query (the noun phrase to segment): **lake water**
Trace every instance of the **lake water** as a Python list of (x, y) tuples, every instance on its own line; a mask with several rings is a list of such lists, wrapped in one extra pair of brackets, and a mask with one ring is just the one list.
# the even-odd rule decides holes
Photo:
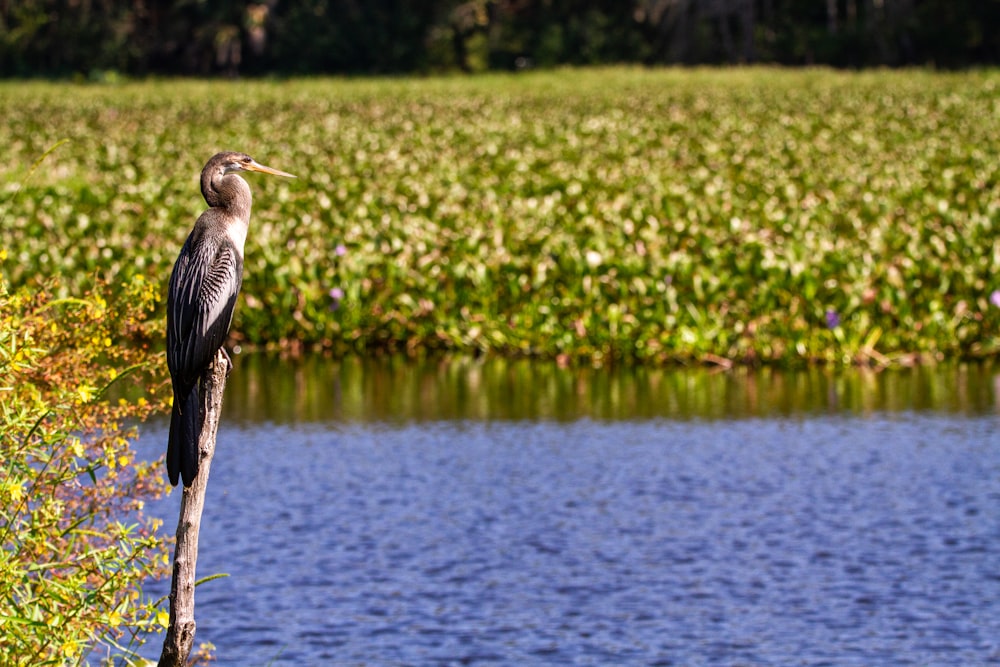
[[(302, 365), (254, 357), (239, 359), (230, 380), (202, 528), (198, 574), (229, 573), (197, 589), (197, 642), (213, 642), (221, 665), (1000, 665), (1000, 369), (966, 367), (875, 373), (673, 370), (571, 370), (530, 362), (311, 361)], [(166, 423), (145, 426), (138, 446), (151, 457), (162, 455)], [(180, 493), (150, 508), (174, 528)]]

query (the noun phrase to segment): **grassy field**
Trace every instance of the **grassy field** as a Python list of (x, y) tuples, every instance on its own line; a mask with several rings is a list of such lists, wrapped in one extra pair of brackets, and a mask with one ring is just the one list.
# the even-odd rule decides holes
[[(74, 292), (100, 278), (119, 285), (140, 273), (166, 287), (170, 266), (203, 205), (196, 180), (205, 160), (220, 149), (244, 150), (264, 163), (299, 175), (296, 181), (251, 175), (255, 204), (234, 338), (243, 345), (347, 351), (467, 351), (552, 357), (590, 362), (908, 363), (916, 360), (995, 357), (1000, 343), (1000, 71), (942, 74), (919, 71), (851, 73), (825, 71), (605, 69), (457, 78), (209, 82), (163, 81), (100, 86), (1, 83), (0, 247), (4, 275), (16, 286), (35, 276), (63, 276), (63, 290)], [(51, 145), (67, 138), (18, 190), (30, 167)]]

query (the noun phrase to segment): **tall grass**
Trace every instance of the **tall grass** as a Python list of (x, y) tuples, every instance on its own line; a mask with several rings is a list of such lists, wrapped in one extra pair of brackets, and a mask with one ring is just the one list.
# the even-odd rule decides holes
[(196, 177), (205, 160), (219, 149), (245, 150), (263, 162), (300, 175), (294, 182), (254, 178), (255, 210), (247, 251), (244, 295), (233, 330), (236, 343), (335, 350), (459, 350), (608, 362), (903, 363), (920, 359), (993, 357), (1000, 349), (1000, 178), (1000, 72), (941, 74), (920, 71), (843, 73), (820, 70), (649, 70), (617, 68), (463, 78), (259, 81), (243, 82), (159, 81), (107, 86), (0, 84), (0, 143), (8, 147), (0, 179), (9, 181), (58, 138), (70, 137), (5, 218), (2, 244), (10, 250), (3, 270), (15, 285), (35, 274), (60, 274), (69, 289), (99, 277), (122, 284), (139, 274), (165, 287), (171, 263), (203, 204)]

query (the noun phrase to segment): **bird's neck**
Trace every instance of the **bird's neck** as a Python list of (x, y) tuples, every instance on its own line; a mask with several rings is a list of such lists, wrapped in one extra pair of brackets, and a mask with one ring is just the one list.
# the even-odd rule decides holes
[(250, 188), (246, 181), (236, 174), (229, 174), (220, 178), (204, 179), (202, 183), (202, 192), (207, 203), (214, 209), (222, 210), (226, 215), (222, 218), (226, 221), (224, 232), (242, 255), (246, 240), (252, 205), (252, 196)]
[(238, 251), (240, 256), (244, 254), (244, 249), (248, 231), (248, 225), (242, 219), (238, 222), (233, 222), (226, 228), (225, 233)]
[(221, 208), (232, 214), (244, 219), (249, 219), (250, 212), (252, 205), (252, 194), (249, 186), (245, 180), (236, 174), (228, 174), (220, 178), (203, 178), (202, 187), (202, 193), (207, 203), (214, 208)]

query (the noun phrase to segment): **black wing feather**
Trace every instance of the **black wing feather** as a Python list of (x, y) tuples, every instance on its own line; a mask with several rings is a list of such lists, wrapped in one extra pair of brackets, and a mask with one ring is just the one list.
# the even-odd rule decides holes
[(201, 376), (223, 344), (229, 329), (242, 280), (242, 254), (225, 233), (214, 233), (210, 219), (204, 226), (200, 220), (183, 247), (171, 275), (167, 308), (167, 359), (174, 390), (174, 399), (166, 459), (169, 479), (175, 486), (180, 478), (189, 487), (197, 474), (200, 461), (198, 442), (202, 421), (198, 384)]
[(226, 235), (197, 235), (193, 232), (186, 242), (176, 263), (171, 278), (168, 299), (167, 354), (170, 371), (173, 378), (186, 386), (196, 383), (224, 342), (229, 330), (242, 281), (242, 255)]

